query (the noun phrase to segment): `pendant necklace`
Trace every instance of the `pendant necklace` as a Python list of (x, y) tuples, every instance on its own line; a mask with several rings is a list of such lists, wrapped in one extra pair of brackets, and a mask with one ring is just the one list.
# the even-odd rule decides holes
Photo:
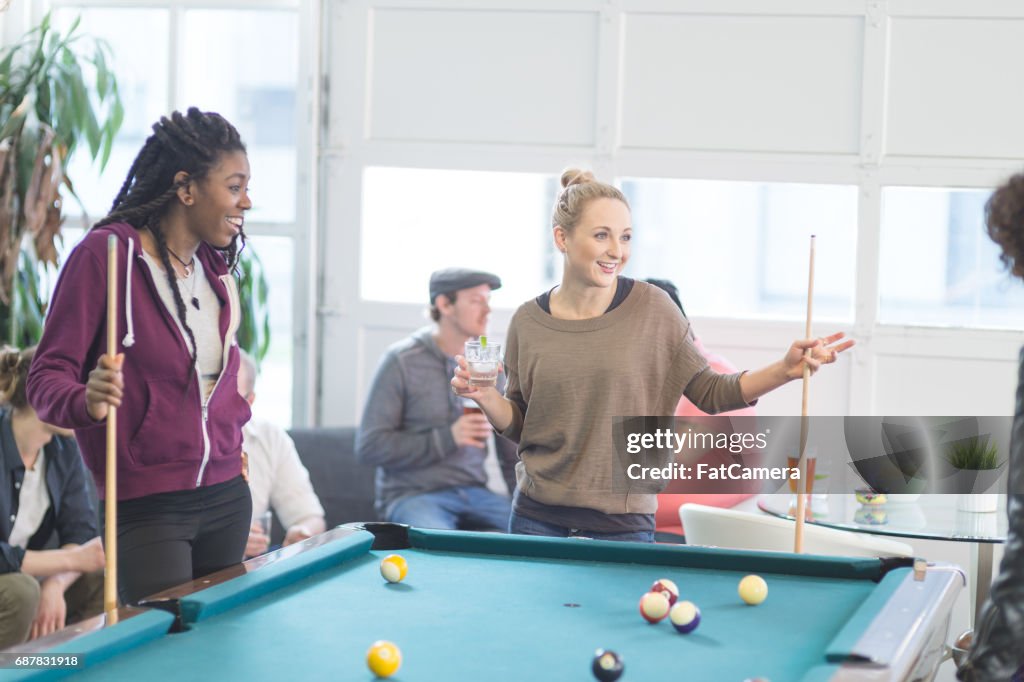
[(195, 295), (195, 259), (194, 255), (187, 263), (182, 259), (172, 250), (168, 247), (168, 251), (185, 269), (185, 277), (180, 278), (184, 280), (191, 280), (191, 286), (189, 294), (191, 304), (197, 311), (200, 310), (200, 304), (198, 299)]
[(196, 278), (197, 280), (196, 274), (194, 269), (191, 274), (185, 279), (191, 279), (191, 285), (189, 293), (190, 301), (193, 307), (198, 311), (200, 310), (200, 306), (198, 298), (195, 296)]

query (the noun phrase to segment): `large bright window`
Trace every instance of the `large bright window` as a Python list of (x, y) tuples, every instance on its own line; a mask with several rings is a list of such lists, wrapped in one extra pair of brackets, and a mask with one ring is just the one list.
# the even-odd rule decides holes
[(503, 287), (492, 295), (492, 305), (511, 308), (543, 292), (562, 277), (552, 244), (550, 214), (557, 180), (552, 176), (536, 174), (371, 167), (364, 172), (363, 193), (361, 296), (367, 300), (429, 304), (429, 274), (441, 268), (460, 266), (492, 272), (503, 279)]
[(104, 216), (154, 123), (172, 110), (184, 110), (191, 106), (220, 113), (237, 127), (247, 147), (252, 173), (249, 193), (254, 205), (245, 222), (252, 248), (262, 260), (269, 287), (271, 342), (261, 367), (260, 394), (253, 412), (288, 427), (292, 421), (293, 327), (305, 321), (293, 319), (296, 267), (298, 164), (298, 112), (305, 109), (306, 90), (299, 87), (300, 43), (298, 9), (292, 6), (253, 9), (250, 4), (215, 2), (204, 8), (202, 2), (140, 2), (138, 8), (124, 2), (116, 8), (81, 0), (55, 4), (55, 25), (65, 30), (81, 15), (80, 34), (103, 39), (109, 44), (126, 114), (106, 169), (102, 173), (81, 151), (68, 169), (86, 210), (85, 216), (73, 200), (66, 201), (65, 255), (80, 238), (82, 222), (91, 223)]
[(634, 230), (632, 259), (627, 271), (634, 278), (658, 277), (671, 280), (678, 286), (687, 314), (716, 317), (801, 319), (806, 313), (809, 237), (817, 235), (814, 301), (815, 319), (852, 320), (857, 226), (857, 189), (849, 186), (628, 178), (620, 183), (631, 205)]
[(253, 171), (250, 192), (254, 205), (248, 219), (254, 221), (287, 222), (295, 219), (296, 161), (296, 103), (298, 63), (298, 23), (295, 11), (187, 10), (185, 14), (184, 28), (187, 45), (202, 45), (203, 49), (185, 50), (181, 81), (182, 101), (221, 113), (242, 132)]
[(881, 231), (879, 322), (889, 324), (1024, 329), (1024, 289), (1019, 280), (1008, 275), (999, 259), (1000, 248), (988, 238), (984, 225), (984, 205), (991, 193), (987, 190), (890, 187), (884, 189)]
[[(64, 34), (77, 17), (82, 17), (76, 33), (105, 40), (111, 49), (111, 69), (116, 75), (125, 113), (121, 128), (113, 144), (109, 161), (103, 172), (90, 159), (86, 148), (79, 148), (68, 169), (68, 175), (74, 180), (76, 193), (86, 208), (84, 217), (91, 223), (106, 215), (125, 178), (131, 164), (146, 138), (151, 134), (151, 125), (168, 112), (169, 72), (169, 32), (170, 12), (165, 9), (107, 8), (88, 8), (66, 7), (54, 11), (54, 25)], [(82, 225), (82, 211), (70, 196), (65, 203), (65, 213), (76, 226)]]

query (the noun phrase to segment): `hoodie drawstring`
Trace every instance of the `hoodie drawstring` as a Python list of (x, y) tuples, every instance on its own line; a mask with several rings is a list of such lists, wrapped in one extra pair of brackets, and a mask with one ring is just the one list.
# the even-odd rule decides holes
[(134, 239), (129, 237), (128, 242), (126, 274), (125, 310), (127, 325), (127, 332), (122, 342), (125, 347), (130, 347), (134, 345), (135, 339), (133, 331), (132, 300), (131, 292), (132, 280), (132, 273), (134, 257)]

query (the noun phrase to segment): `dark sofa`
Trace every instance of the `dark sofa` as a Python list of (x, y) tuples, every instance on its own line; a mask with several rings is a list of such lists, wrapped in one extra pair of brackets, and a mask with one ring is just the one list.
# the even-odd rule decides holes
[[(374, 506), (374, 485), (375, 467), (360, 464), (355, 457), (355, 427), (337, 427), (333, 428), (294, 428), (289, 431), (301, 460), (308, 471), (315, 491), (325, 511), (327, 528), (354, 521), (373, 521), (378, 519)], [(283, 530), (275, 517), (271, 541), (278, 544), (283, 538)]]

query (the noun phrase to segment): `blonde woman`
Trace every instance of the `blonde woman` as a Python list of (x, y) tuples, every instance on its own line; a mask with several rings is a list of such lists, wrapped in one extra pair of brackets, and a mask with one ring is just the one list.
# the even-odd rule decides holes
[(470, 388), (466, 363), (461, 357), (451, 385), (455, 393), (475, 400), (501, 435), (519, 443), (516, 491), (510, 523), (511, 533), (565, 537), (579, 535), (610, 540), (653, 541), (656, 494), (617, 492), (613, 485), (614, 448), (611, 434), (612, 418), (618, 415), (672, 415), (682, 394), (709, 414), (745, 407), (779, 386), (802, 376), (804, 363), (814, 372), (854, 344), (838, 333), (825, 338), (796, 340), (780, 360), (761, 369), (728, 375), (714, 373), (694, 345), (690, 325), (666, 293), (648, 283), (620, 276), (629, 258), (633, 229), (628, 201), (618, 188), (598, 181), (588, 171), (564, 171), (552, 218), (554, 244), (564, 257), (562, 284), (519, 307), (512, 320), (506, 342), (505, 370), (508, 382), (504, 397), (492, 388)]

